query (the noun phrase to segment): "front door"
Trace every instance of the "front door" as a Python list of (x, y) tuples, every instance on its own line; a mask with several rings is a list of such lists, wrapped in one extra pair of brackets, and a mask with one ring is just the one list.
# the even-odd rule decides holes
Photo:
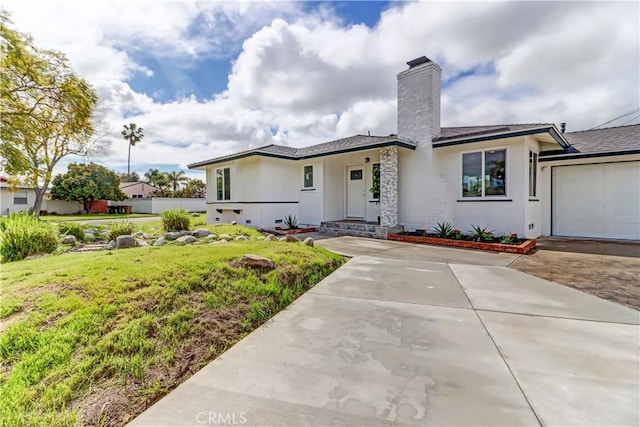
[(347, 169), (347, 203), (346, 216), (349, 218), (357, 218), (364, 219), (365, 215), (365, 204), (366, 200), (365, 196), (366, 192), (363, 166), (349, 166)]

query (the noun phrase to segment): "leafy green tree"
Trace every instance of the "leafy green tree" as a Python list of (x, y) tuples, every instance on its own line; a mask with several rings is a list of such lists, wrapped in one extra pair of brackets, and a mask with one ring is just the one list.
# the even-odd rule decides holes
[(199, 179), (190, 179), (186, 184), (182, 192), (182, 197), (193, 198), (202, 198), (206, 197), (206, 183)]
[(152, 168), (143, 175), (148, 181), (148, 182), (157, 187), (161, 189), (165, 189), (169, 184), (166, 174), (157, 169)]
[(140, 182), (140, 177), (138, 173), (137, 172), (133, 172), (131, 173), (119, 173), (120, 182)]
[(84, 210), (88, 212), (94, 200), (107, 200), (118, 201), (126, 199), (126, 195), (119, 189), (120, 180), (116, 173), (100, 165), (94, 163), (84, 164), (74, 164), (69, 164), (67, 173), (55, 176), (51, 192), (54, 199), (68, 200), (73, 201), (79, 201), (83, 203)]
[(173, 171), (166, 173), (166, 178), (173, 192), (176, 193), (180, 187), (182, 183), (190, 181), (189, 178), (184, 175), (186, 174), (182, 171)]
[(39, 213), (43, 196), (51, 181), (54, 169), (60, 160), (69, 155), (86, 155), (93, 145), (99, 142), (93, 138), (95, 131), (94, 112), (98, 99), (95, 89), (72, 70), (66, 57), (61, 52), (40, 49), (34, 46), (31, 36), (12, 29), (8, 13), (1, 11), (0, 16), (0, 105), (2, 112), (0, 116), (0, 169), (11, 177), (11, 183), (28, 185), (36, 189), (36, 196), (32, 211)]
[(143, 129), (139, 127), (134, 123), (130, 123), (129, 125), (123, 125), (123, 129), (121, 133), (124, 139), (129, 141), (128, 148), (128, 162), (127, 175), (131, 174), (130, 173), (130, 161), (131, 147), (134, 146), (142, 140), (144, 136)]

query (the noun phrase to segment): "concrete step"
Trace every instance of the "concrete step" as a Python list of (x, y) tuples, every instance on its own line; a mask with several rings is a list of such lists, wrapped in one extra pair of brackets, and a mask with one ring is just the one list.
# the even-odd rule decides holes
[(374, 233), (377, 226), (377, 224), (366, 223), (356, 222), (321, 222), (321, 228), (333, 229), (352, 230), (366, 232)]
[(319, 233), (337, 236), (350, 236), (370, 238), (375, 238), (375, 232), (369, 231), (363, 231), (355, 229), (335, 228), (331, 227), (327, 227), (321, 226), (318, 230)]

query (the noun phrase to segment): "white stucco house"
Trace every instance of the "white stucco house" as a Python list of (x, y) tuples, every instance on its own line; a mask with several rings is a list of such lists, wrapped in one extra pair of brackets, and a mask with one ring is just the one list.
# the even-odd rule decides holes
[[(350, 226), (339, 231), (385, 238), (387, 230), (403, 227), (407, 230), (428, 229), (443, 221), (451, 222), (456, 228), (466, 231), (473, 225), (487, 226), (497, 234), (515, 233), (528, 238), (551, 235), (640, 240), (640, 125), (566, 133), (551, 123), (489, 125), (447, 128), (440, 125), (441, 68), (425, 56), (407, 63), (410, 68), (398, 74), (398, 133), (387, 136), (358, 135), (304, 148), (269, 145), (234, 154), (202, 161), (189, 165), (193, 169), (207, 170), (207, 223), (235, 221), (257, 227), (272, 228), (279, 225), (287, 213), (296, 215), (300, 224), (322, 225), (324, 230), (331, 231), (333, 221), (362, 220), (362, 227)], [(379, 192), (370, 190), (379, 175)]]
[(12, 186), (8, 183), (8, 179), (4, 177), (0, 177), (0, 214), (4, 215), (17, 212), (27, 212), (32, 207), (35, 200), (35, 189), (27, 186), (17, 185), (19, 186)]

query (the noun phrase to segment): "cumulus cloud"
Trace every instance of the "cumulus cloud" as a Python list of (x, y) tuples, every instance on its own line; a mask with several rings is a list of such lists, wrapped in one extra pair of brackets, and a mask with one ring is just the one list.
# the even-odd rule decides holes
[[(108, 125), (112, 128), (112, 145), (119, 148), (121, 123), (134, 121), (146, 129), (146, 137), (132, 154), (132, 159), (144, 159), (144, 164), (185, 164), (252, 147), (273, 143), (302, 146), (359, 133), (387, 134), (396, 132), (396, 74), (406, 68), (406, 61), (425, 54), (443, 67), (442, 126), (526, 122), (567, 122), (570, 130), (590, 128), (640, 105), (639, 92), (640, 35), (637, 23), (639, 3), (553, 2), (392, 3), (375, 26), (346, 25), (327, 4), (305, 11), (299, 2), (100, 2), (86, 3), (56, 0), (35, 7), (29, 2), (7, 4), (19, 29), (33, 33), (39, 44), (65, 51), (79, 72), (97, 86)], [(149, 76), (153, 72), (140, 58), (141, 52), (161, 62), (199, 67), (204, 57), (229, 58), (233, 62), (226, 89), (208, 99), (185, 96), (161, 102), (147, 94), (135, 92), (129, 84), (133, 76)], [(126, 164), (126, 149), (116, 150), (102, 161), (116, 168)]]

